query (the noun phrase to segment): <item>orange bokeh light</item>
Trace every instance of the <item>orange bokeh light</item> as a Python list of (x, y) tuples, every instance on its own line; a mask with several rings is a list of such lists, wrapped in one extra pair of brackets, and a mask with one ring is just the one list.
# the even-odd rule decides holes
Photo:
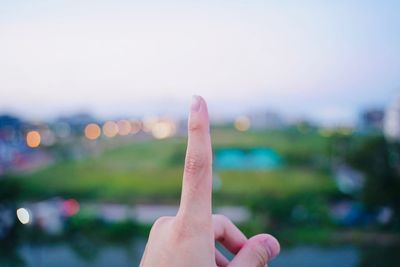
[(106, 137), (111, 138), (115, 136), (118, 132), (118, 125), (113, 121), (108, 121), (106, 122), (105, 122), (102, 128), (103, 128), (103, 132)]
[(131, 134), (135, 134), (139, 132), (141, 130), (142, 126), (142, 125), (141, 121), (136, 120), (132, 120), (131, 123)]
[(39, 132), (37, 131), (29, 131), (26, 136), (26, 142), (29, 147), (34, 148), (38, 147), (40, 145), (41, 141), (41, 137)]
[(101, 130), (99, 126), (98, 125), (94, 123), (89, 123), (85, 128), (85, 135), (89, 140), (93, 140), (97, 139), (100, 135), (101, 134)]
[(125, 120), (121, 120), (117, 122), (118, 130), (119, 135), (124, 136), (130, 134), (131, 130), (131, 125), (129, 121)]

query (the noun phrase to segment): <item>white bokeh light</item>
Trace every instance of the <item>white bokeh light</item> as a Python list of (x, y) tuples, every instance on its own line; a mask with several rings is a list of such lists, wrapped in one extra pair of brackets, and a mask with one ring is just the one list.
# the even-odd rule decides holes
[(30, 212), (25, 208), (18, 208), (16, 212), (18, 220), (23, 224), (27, 224), (30, 223), (31, 219)]

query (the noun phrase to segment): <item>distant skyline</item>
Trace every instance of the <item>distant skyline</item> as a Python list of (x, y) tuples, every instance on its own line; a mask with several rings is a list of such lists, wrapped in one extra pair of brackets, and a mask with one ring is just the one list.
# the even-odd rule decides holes
[(31, 119), (46, 119), (82, 111), (89, 112), (102, 118), (139, 116), (155, 114), (168, 114), (184, 117), (193, 94), (200, 94), (208, 100), (211, 116), (217, 118), (264, 110), (274, 110), (290, 117), (304, 117), (330, 123), (354, 121), (363, 108), (387, 106), (395, 95), (400, 94), (400, 1), (300, 1), (168, 1), (130, 1), (126, 0), (106, 1), (39, 1), (18, 0), (0, 3), (0, 113), (12, 113)]

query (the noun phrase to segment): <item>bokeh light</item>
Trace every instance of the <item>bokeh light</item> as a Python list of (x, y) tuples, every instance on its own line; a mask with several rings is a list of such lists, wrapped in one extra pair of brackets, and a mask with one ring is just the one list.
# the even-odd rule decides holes
[(113, 121), (108, 121), (104, 123), (103, 128), (103, 133), (106, 137), (111, 138), (116, 136), (118, 132), (118, 125)]
[(141, 130), (142, 126), (142, 125), (141, 121), (135, 120), (131, 120), (131, 134), (135, 134), (139, 132)]
[(78, 201), (74, 199), (69, 199), (63, 202), (63, 209), (66, 216), (72, 216), (78, 213), (80, 209), (80, 205)]
[(119, 135), (124, 136), (125, 136), (131, 133), (131, 123), (127, 120), (121, 120), (117, 122), (118, 132)]
[(175, 124), (172, 120), (164, 119), (156, 122), (152, 127), (151, 132), (154, 138), (155, 137), (157, 139), (163, 139), (169, 137), (170, 137), (175, 134), (176, 130), (176, 126)]
[(41, 137), (39, 132), (37, 131), (29, 131), (26, 136), (26, 144), (31, 148), (35, 148), (39, 146), (41, 142)]
[(16, 212), (18, 220), (23, 224), (28, 224), (31, 220), (30, 212), (25, 208), (18, 208)]
[(60, 138), (66, 138), (70, 136), (71, 132), (71, 128), (69, 124), (64, 122), (59, 122), (54, 125), (55, 135)]
[(101, 132), (101, 130), (99, 126), (95, 123), (89, 123), (85, 128), (85, 137), (89, 139), (90, 140), (95, 140), (100, 136)]
[(142, 128), (144, 132), (152, 132), (152, 129), (159, 119), (155, 116), (148, 116), (150, 117), (146, 117), (143, 119), (143, 123)]
[(40, 132), (41, 139), (41, 143), (45, 146), (51, 146), (55, 144), (56, 142), (56, 137), (53, 131), (49, 129), (46, 129)]
[(234, 127), (239, 131), (246, 131), (250, 128), (251, 124), (250, 119), (248, 117), (244, 116), (240, 116), (238, 117), (237, 117), (234, 123)]

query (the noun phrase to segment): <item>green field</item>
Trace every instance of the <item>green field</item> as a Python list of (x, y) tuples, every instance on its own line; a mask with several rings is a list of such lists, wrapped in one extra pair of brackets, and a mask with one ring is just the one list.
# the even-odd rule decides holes
[[(99, 155), (90, 155), (85, 159), (77, 161), (73, 160), (60, 162), (41, 170), (31, 173), (25, 174), (20, 177), (23, 181), (24, 197), (32, 199), (45, 198), (53, 196), (76, 197), (82, 199), (97, 199), (124, 202), (145, 201), (149, 202), (166, 201), (174, 201), (179, 197), (186, 142), (184, 137), (165, 140), (134, 141), (114, 146)], [(212, 131), (213, 145), (214, 149), (225, 147), (249, 148), (254, 147), (271, 147), (283, 156), (284, 163), (283, 167), (272, 171), (217, 171), (222, 186), (215, 194), (215, 198), (225, 202), (236, 203), (240, 201), (236, 196), (251, 197), (273, 196), (278, 197), (286, 197), (298, 194), (311, 193), (322, 194), (335, 191), (335, 186), (328, 172), (328, 139), (320, 136), (314, 131), (304, 135), (296, 130), (240, 133), (231, 129), (219, 128)]]

